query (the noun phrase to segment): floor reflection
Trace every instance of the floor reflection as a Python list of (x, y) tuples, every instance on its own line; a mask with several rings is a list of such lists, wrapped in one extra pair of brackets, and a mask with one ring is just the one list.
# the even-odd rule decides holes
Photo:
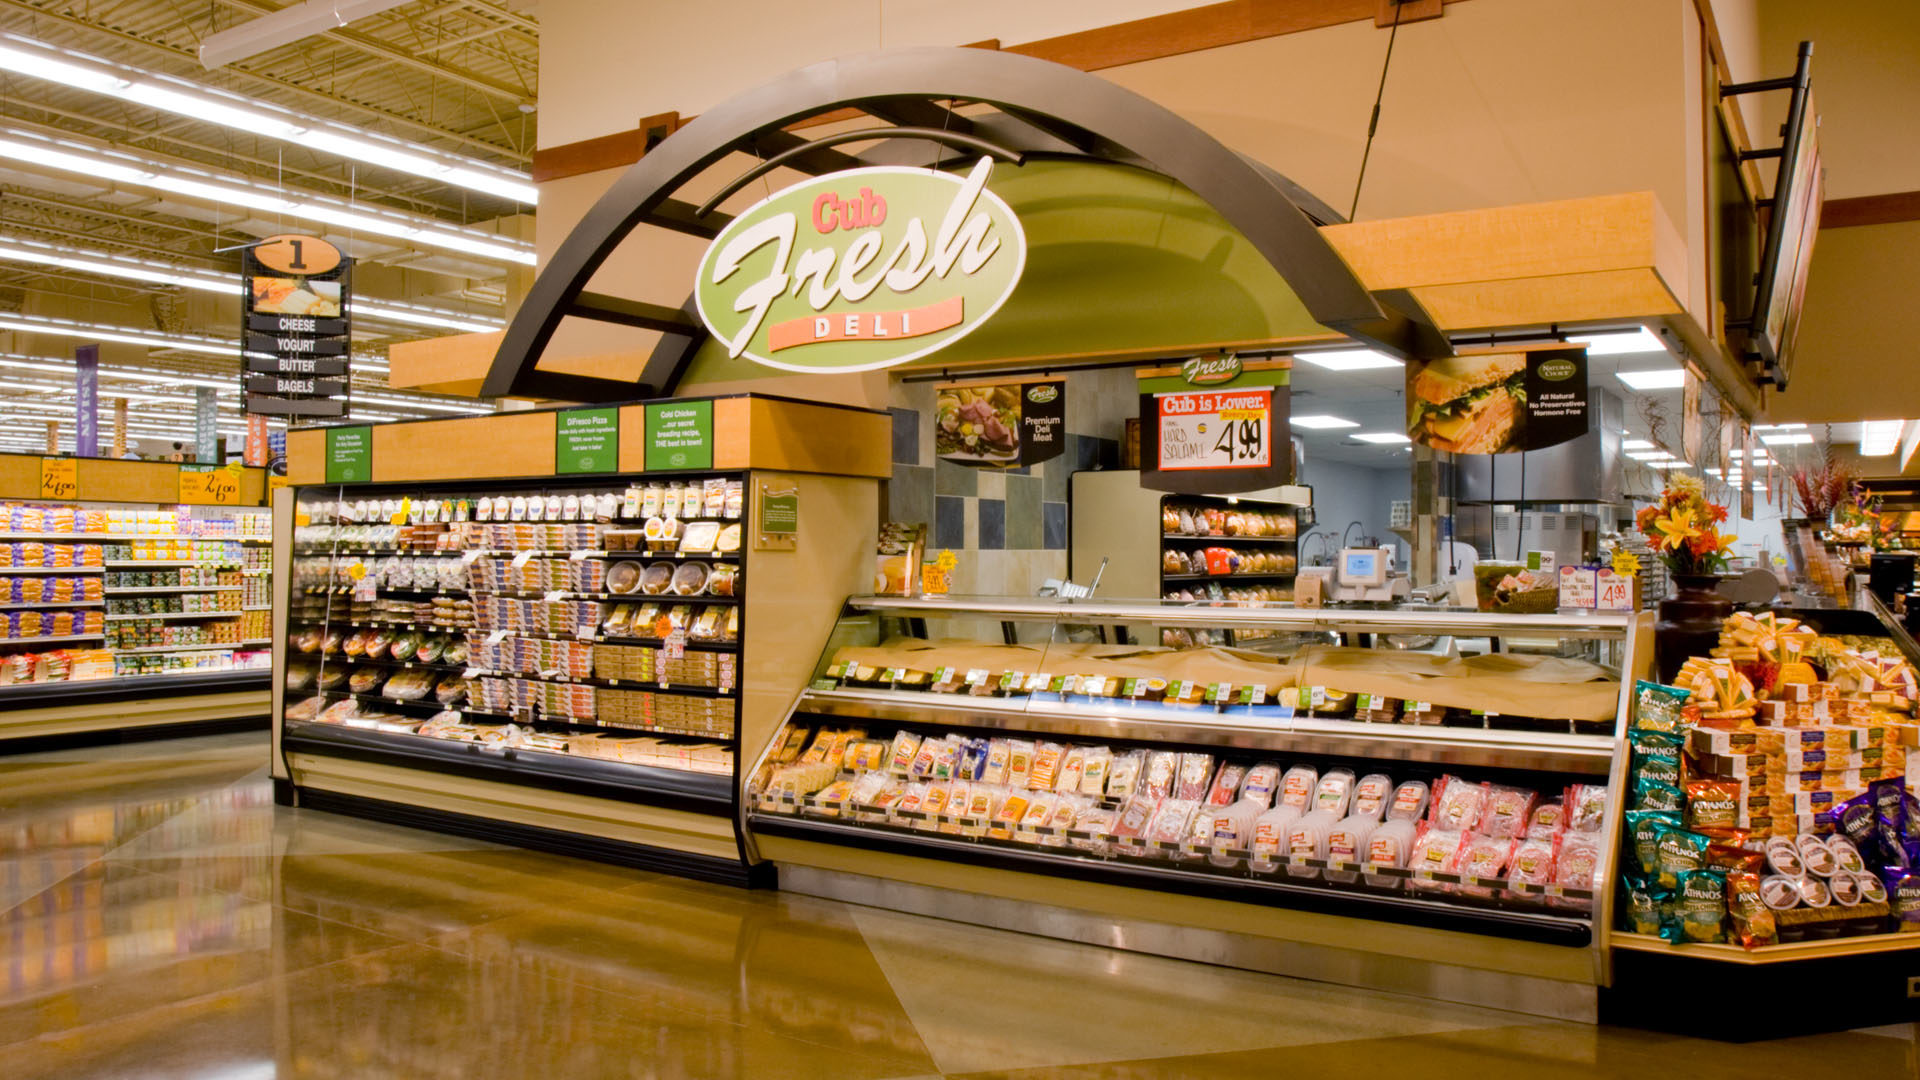
[(1846, 1034), (1744, 1047), (1562, 1024), (1126, 954), (776, 893), (735, 890), (271, 804), (260, 736), (0, 760), (0, 1078), (438, 1078), (620, 1077), (872, 1080), (933, 1076), (1142, 1080), (1417, 1070), (1422, 1077), (1702, 1075), (1915, 1075), (1910, 1031)]

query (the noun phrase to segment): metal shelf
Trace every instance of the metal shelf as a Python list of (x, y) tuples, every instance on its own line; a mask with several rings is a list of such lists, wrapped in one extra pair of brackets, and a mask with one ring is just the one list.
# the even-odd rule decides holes
[(888, 690), (809, 690), (801, 696), (796, 712), (909, 724), (1010, 730), (1089, 739), (1179, 743), (1261, 751), (1502, 768), (1607, 776), (1617, 741), (1605, 735), (1366, 723), (1257, 713), (1245, 706), (1180, 706), (1149, 702), (1082, 705), (1017, 697), (995, 698)]
[(238, 618), (242, 612), (238, 609), (191, 612), (181, 611), (113, 614), (105, 615), (106, 621), (157, 620), (203, 618)]
[(145, 646), (136, 647), (114, 646), (113, 651), (120, 655), (136, 655), (159, 654), (197, 651), (230, 650), (256, 648), (269, 645), (271, 639), (253, 639), (240, 642), (224, 642), (181, 645)]
[(0, 577), (23, 575), (76, 575), (99, 574), (104, 573), (104, 568), (99, 566), (83, 567), (46, 567), (0, 566)]
[(172, 559), (133, 559), (129, 560), (106, 560), (103, 567), (107, 569), (140, 569), (178, 567), (197, 567), (215, 569), (239, 569), (242, 564), (228, 560)]
[(1239, 536), (1220, 536), (1192, 534), (1162, 533), (1162, 541), (1177, 541), (1195, 543), (1220, 544), (1293, 544), (1297, 542), (1297, 537)]
[(201, 586), (107, 586), (108, 593), (115, 596), (133, 594), (172, 594), (205, 593), (244, 590), (244, 585), (203, 585)]
[(1293, 579), (1297, 574), (1292, 571), (1285, 572), (1238, 572), (1217, 575), (1209, 574), (1162, 574), (1162, 583), (1189, 582), (1229, 582), (1242, 579), (1268, 580), (1277, 579)]
[(23, 646), (38, 646), (63, 643), (91, 641), (104, 641), (105, 634), (84, 634), (49, 637), (23, 638), (10, 638), (0, 639), (0, 647)]
[(994, 597), (924, 598), (861, 596), (849, 599), (849, 608), (885, 614), (936, 616), (955, 614), (979, 615), (1006, 621), (1060, 621), (1074, 623), (1143, 623), (1163, 625), (1190, 625), (1221, 629), (1336, 630), (1375, 633), (1404, 633), (1624, 639), (1633, 619), (1631, 614), (1560, 614), (1516, 615), (1453, 610), (1303, 608), (1276, 602), (1259, 607), (1240, 607), (1224, 601), (1218, 606), (1202, 601), (1163, 604), (1092, 600), (1061, 600)]
[(104, 601), (55, 601), (35, 603), (18, 603), (0, 604), (0, 610), (34, 610), (84, 608), (99, 608), (104, 607)]

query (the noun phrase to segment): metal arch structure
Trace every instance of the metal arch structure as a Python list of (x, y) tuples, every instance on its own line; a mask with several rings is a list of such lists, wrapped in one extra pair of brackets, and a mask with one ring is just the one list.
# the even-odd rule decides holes
[[(484, 396), (518, 395), (580, 401), (603, 401), (668, 395), (706, 335), (689, 300), (678, 308), (584, 292), (594, 273), (636, 227), (647, 224), (711, 239), (730, 219), (673, 197), (685, 183), (732, 152), (781, 157), (788, 166), (816, 175), (869, 165), (902, 163), (901, 141), (916, 127), (979, 137), (1023, 155), (1046, 154), (1133, 165), (1170, 177), (1206, 202), (1274, 267), (1317, 323), (1403, 356), (1449, 354), (1445, 341), (1406, 296), (1371, 296), (1302, 207), (1304, 192), (1272, 170), (1246, 159), (1175, 113), (1133, 92), (1071, 67), (1003, 52), (963, 48), (909, 48), (857, 54), (801, 68), (723, 102), (649, 149), (582, 218), (535, 281), (507, 331), (481, 388)], [(665, 334), (637, 383), (535, 369), (561, 320), (568, 315), (653, 330)], [(901, 133), (855, 156), (826, 145), (812, 150), (791, 125), (849, 108), (902, 127)], [(987, 103), (1000, 112), (978, 117), (958, 115), (945, 102)], [(918, 164), (937, 163), (951, 148), (910, 148)], [(1315, 199), (1308, 207), (1322, 223), (1339, 219)]]

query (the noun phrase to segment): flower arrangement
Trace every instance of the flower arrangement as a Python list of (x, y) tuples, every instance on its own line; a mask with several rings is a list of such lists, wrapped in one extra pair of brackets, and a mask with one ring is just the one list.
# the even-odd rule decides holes
[(1838, 505), (1850, 498), (1855, 479), (1852, 469), (1844, 465), (1824, 463), (1817, 467), (1797, 466), (1791, 469), (1789, 474), (1793, 484), (1795, 500), (1804, 516), (1817, 522), (1827, 522)]
[(1672, 476), (1658, 503), (1643, 508), (1636, 516), (1636, 527), (1647, 538), (1670, 572), (1676, 575), (1700, 575), (1717, 573), (1725, 569), (1735, 535), (1720, 533), (1717, 526), (1728, 519), (1726, 507), (1706, 500), (1702, 483), (1698, 478), (1683, 474)]
[(1843, 543), (1864, 544), (1877, 543), (1881, 531), (1880, 500), (1877, 496), (1868, 498), (1857, 482), (1849, 485), (1848, 494), (1834, 507), (1830, 531), (1835, 541)]

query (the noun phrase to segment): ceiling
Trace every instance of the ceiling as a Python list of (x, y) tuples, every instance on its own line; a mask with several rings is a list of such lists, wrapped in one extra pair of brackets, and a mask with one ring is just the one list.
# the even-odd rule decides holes
[[(385, 389), (385, 346), (459, 330), (391, 316), (396, 303), (473, 330), (501, 325), (519, 250), (529, 252), (531, 207), (504, 195), (439, 178), (448, 166), (509, 181), (526, 173), (537, 132), (538, 24), (524, 0), (418, 0), (210, 71), (195, 53), (202, 39), (290, 4), (269, 0), (0, 0), (0, 50), (54, 47), (63, 60), (113, 71), (124, 81), (238, 95), (211, 100), (292, 110), (294, 128), (341, 133), (398, 151), (431, 156), (430, 177), (299, 138), (211, 122), (212, 108), (167, 109), (0, 64), (0, 141), (80, 155), (125, 163), (135, 172), (255, 189), (260, 198), (322, 205), (337, 214), (333, 224), (259, 205), (250, 207), (183, 183), (170, 188), (103, 169), (75, 168), (0, 151), (0, 245), (36, 243), (64, 254), (141, 260), (181, 274), (232, 273), (232, 292), (224, 294), (108, 273), (0, 257), (0, 321), (14, 314), (75, 320), (109, 328), (237, 341), (238, 254), (231, 246), (277, 231), (317, 232), (360, 260), (355, 271), (355, 395), (395, 417), (485, 408), (469, 401)], [(37, 393), (19, 388), (38, 378), (60, 383), (59, 373), (23, 366), (19, 358), (62, 361), (86, 337), (0, 331), (0, 374), (10, 398), (32, 403), (71, 401), (71, 382)], [(106, 368), (238, 377), (237, 345), (233, 356), (177, 348), (113, 349)], [(192, 410), (176, 402), (135, 403), (162, 430)], [(0, 426), (0, 449), (20, 449), (15, 417)], [(237, 382), (224, 421), (239, 423)], [(27, 420), (57, 417), (53, 411), (27, 408)], [(103, 397), (135, 383), (103, 384)]]

